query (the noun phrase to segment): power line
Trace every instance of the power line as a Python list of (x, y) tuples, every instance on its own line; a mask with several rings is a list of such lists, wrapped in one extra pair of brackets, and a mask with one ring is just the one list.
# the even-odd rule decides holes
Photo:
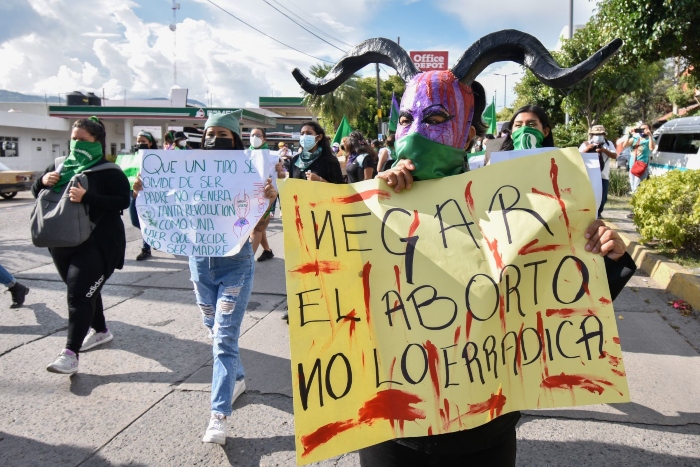
[(206, 0), (206, 1), (230, 16), (244, 24), (257, 32), (282, 45), (290, 49), (298, 52), (314, 59), (328, 63), (335, 63), (309, 54), (286, 44), (275, 38), (258, 29), (239, 18), (220, 6), (216, 4), (210, 0)]
[(266, 0), (261, 0), (266, 4), (299, 26), (303, 29), (324, 42), (339, 50), (344, 53), (348, 52), (340, 48), (328, 41), (323, 38), (301, 24), (279, 9)]
[[(351, 47), (355, 44), (350, 44), (328, 33), (317, 27), (282, 4), (276, 0), (271, 0), (275, 3), (284, 9), (304, 23), (311, 28), (317, 31), (321, 34), (326, 36), (342, 44)], [(291, 4), (295, 6), (292, 2), (290, 1)]]

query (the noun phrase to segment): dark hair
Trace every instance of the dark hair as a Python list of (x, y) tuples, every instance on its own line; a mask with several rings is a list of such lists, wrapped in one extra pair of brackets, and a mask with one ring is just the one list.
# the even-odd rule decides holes
[(143, 136), (149, 140), (149, 149), (158, 149), (157, 141), (150, 132), (141, 130), (137, 136)]
[[(361, 135), (361, 132), (353, 132), (350, 136), (346, 145), (346, 152), (352, 154), (352, 153), (361, 154), (368, 154), (375, 163), (378, 162), (378, 157), (377, 153), (365, 140), (361, 140), (354, 137), (353, 138), (353, 134), (357, 134)], [(348, 152), (348, 144), (352, 150)]]
[(385, 141), (385, 146), (389, 147), (390, 148), (394, 148), (395, 138), (396, 137), (392, 134), (388, 135)]
[(549, 134), (544, 139), (542, 145), (544, 147), (554, 147), (555, 145), (550, 121), (544, 109), (536, 105), (527, 105), (517, 109), (508, 124), (511, 132), (501, 145), (501, 151), (509, 151), (514, 149), (512, 137), (512, 130), (516, 117), (521, 113), (531, 113), (535, 114), (544, 128), (549, 128)]
[(310, 126), (314, 131), (317, 135), (321, 135), (322, 137), (320, 141), (316, 144), (319, 144), (322, 150), (322, 157), (335, 157), (330, 145), (330, 141), (326, 135), (325, 130), (321, 127), (319, 123), (315, 121), (309, 121), (301, 124), (301, 128), (306, 126)]
[(252, 129), (251, 132), (251, 134), (253, 130), (260, 130), (262, 132), (263, 138), (267, 139), (266, 138), (266, 130), (264, 128), (258, 127), (256, 127)]
[(106, 131), (103, 123), (96, 117), (91, 117), (87, 118), (81, 118), (74, 122), (72, 128), (80, 128), (85, 130), (101, 144), (103, 156), (106, 154)]
[(482, 115), (486, 107), (486, 103), (485, 90), (479, 82), (475, 81), (470, 85), (474, 98), (474, 116), (472, 119), (472, 125), (476, 131), (476, 136), (483, 136), (486, 134), (487, 128), (486, 124), (482, 121)]
[(164, 143), (170, 143), (170, 144), (174, 143), (173, 131), (167, 131), (164, 137)]

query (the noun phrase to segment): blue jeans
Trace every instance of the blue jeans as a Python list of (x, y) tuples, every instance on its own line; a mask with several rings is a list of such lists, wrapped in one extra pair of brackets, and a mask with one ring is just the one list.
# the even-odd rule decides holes
[[(133, 226), (140, 229), (140, 223), (137, 212), (136, 205), (136, 199), (132, 195), (129, 208), (130, 219)], [(150, 251), (151, 247), (144, 239), (142, 242), (142, 249)]]
[(9, 288), (13, 286), (16, 281), (12, 275), (0, 264), (0, 283)]
[(252, 291), (254, 274), (254, 256), (250, 240), (241, 247), (240, 253), (230, 257), (189, 257), (189, 265), (197, 303), (202, 313), (204, 325), (213, 332), (213, 371), (211, 401), (211, 410), (229, 417), (232, 411), (232, 398), (235, 382), (244, 379), (244, 369), (240, 359), (238, 342), (242, 320)]

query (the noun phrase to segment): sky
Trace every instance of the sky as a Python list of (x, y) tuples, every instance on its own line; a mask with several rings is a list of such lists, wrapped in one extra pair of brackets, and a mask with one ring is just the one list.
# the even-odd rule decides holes
[[(228, 107), (256, 107), (260, 96), (300, 96), (302, 92), (290, 72), (297, 67), (307, 74), (310, 66), (324, 60), (335, 63), (351, 45), (373, 37), (400, 38), (400, 44), (407, 50), (448, 50), (450, 67), (472, 43), (488, 33), (504, 29), (518, 29), (534, 35), (550, 50), (555, 47), (563, 27), (568, 25), (569, 2), (565, 0), (502, 0), (494, 3), (470, 0), (247, 0), (179, 0), (175, 34), (168, 28), (172, 21), (172, 0), (1, 0), (0, 5), (0, 89), (24, 93), (54, 96), (77, 90), (113, 98), (139, 99), (168, 96), (173, 85), (189, 89), (189, 98)], [(504, 62), (491, 65), (476, 78), (485, 88), (489, 97), (496, 96), (498, 109), (503, 108), (504, 78), (495, 74), (520, 73), (507, 78), (506, 104), (510, 106), (515, 97), (513, 87), (523, 72), (518, 64)], [(574, 0), (574, 23), (584, 24), (594, 11), (596, 1)], [(326, 43), (300, 27), (272, 7), (277, 8), (301, 24), (315, 26), (312, 31), (334, 45)], [(215, 6), (212, 2), (278, 41), (265, 37)], [(390, 67), (382, 66), (381, 78), (395, 73)], [(368, 65), (360, 74), (374, 74), (374, 67)], [(173, 59), (177, 68), (177, 83), (174, 79)], [(283, 46), (280, 42), (299, 50), (306, 55)]]

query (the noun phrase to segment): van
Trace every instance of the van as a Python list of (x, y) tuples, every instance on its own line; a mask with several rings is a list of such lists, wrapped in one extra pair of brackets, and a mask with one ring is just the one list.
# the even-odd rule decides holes
[(674, 119), (662, 125), (656, 132), (659, 136), (656, 149), (652, 152), (650, 160), (650, 174), (655, 175), (661, 175), (670, 170), (678, 169), (679, 170), (700, 169), (700, 117), (686, 117)]

